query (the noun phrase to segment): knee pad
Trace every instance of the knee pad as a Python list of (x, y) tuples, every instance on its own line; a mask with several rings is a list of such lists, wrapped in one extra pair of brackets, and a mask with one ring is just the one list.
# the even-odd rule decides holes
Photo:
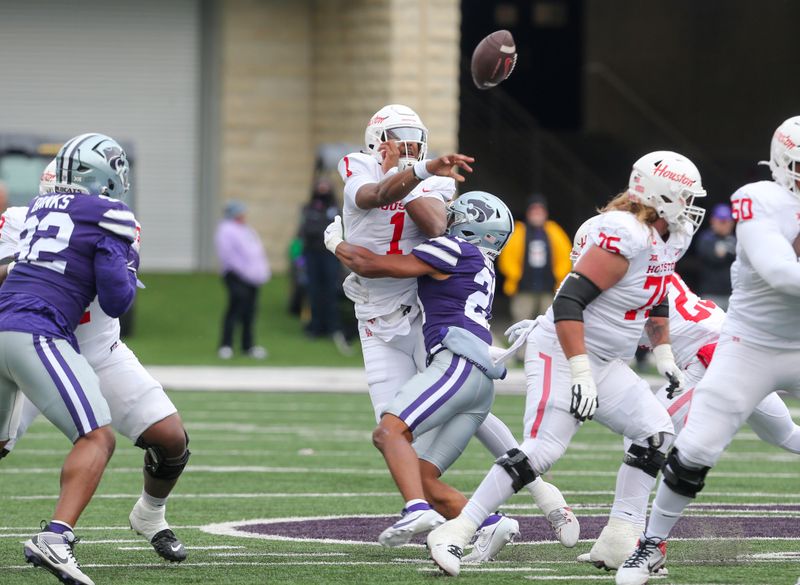
[(533, 469), (527, 456), (522, 450), (514, 448), (510, 450), (495, 461), (495, 464), (499, 465), (508, 473), (512, 480), (512, 487), (515, 493), (531, 482), (536, 478), (536, 474)]
[[(152, 445), (147, 443), (140, 437), (135, 444), (137, 447), (141, 448), (145, 451), (144, 462), (144, 469), (147, 474), (156, 479), (167, 480), (173, 480), (178, 478), (182, 473), (187, 464), (191, 454), (187, 447), (180, 456), (174, 457), (168, 457), (163, 448), (159, 445)], [(189, 441), (188, 434), (186, 434), (186, 443), (188, 446)]]
[(711, 467), (687, 467), (680, 459), (677, 447), (673, 449), (669, 452), (662, 470), (663, 480), (666, 485), (675, 492), (686, 497), (693, 498), (703, 489), (705, 478)]
[(648, 447), (635, 444), (631, 444), (623, 459), (623, 463), (642, 470), (650, 476), (655, 478), (665, 463), (666, 459), (664, 454), (657, 449), (664, 443), (663, 433), (659, 433), (648, 438)]

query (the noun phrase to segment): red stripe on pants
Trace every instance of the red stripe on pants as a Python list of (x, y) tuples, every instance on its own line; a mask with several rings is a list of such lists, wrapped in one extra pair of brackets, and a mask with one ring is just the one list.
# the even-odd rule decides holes
[(530, 435), (531, 439), (536, 437), (543, 418), (544, 412), (551, 388), (552, 364), (552, 357), (540, 352), (539, 357), (544, 361), (543, 392), (537, 408), (537, 412)]

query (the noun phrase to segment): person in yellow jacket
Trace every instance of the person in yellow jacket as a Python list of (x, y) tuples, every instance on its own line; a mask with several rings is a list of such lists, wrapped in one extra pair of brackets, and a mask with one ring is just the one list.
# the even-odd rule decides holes
[(572, 244), (570, 239), (562, 228), (554, 221), (548, 219), (547, 199), (540, 195), (533, 195), (529, 201), (524, 222), (520, 221), (516, 222), (514, 231), (505, 248), (498, 258), (498, 268), (505, 278), (503, 290), (510, 299), (510, 308), (512, 320), (516, 322), (523, 319), (532, 319), (545, 312), (552, 303), (554, 291), (571, 269), (570, 253)]

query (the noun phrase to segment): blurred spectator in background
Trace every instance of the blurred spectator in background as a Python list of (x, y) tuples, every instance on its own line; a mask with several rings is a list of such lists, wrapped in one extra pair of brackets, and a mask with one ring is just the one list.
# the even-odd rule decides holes
[(8, 200), (9, 192), (8, 188), (4, 182), (0, 181), (0, 213), (2, 213), (7, 209), (8, 205)]
[(545, 312), (552, 302), (555, 289), (571, 269), (570, 253), (572, 245), (570, 239), (562, 228), (555, 222), (548, 219), (547, 200), (541, 195), (536, 194), (529, 199), (524, 222), (516, 221), (515, 230), (498, 260), (498, 268), (505, 278), (503, 290), (510, 299), (510, 310), (513, 323), (525, 319), (534, 319)]
[(332, 183), (326, 179), (318, 179), (313, 188), (310, 201), (302, 208), (299, 235), (301, 240), (307, 281), (307, 290), (310, 303), (310, 320), (306, 327), (306, 332), (309, 337), (331, 337), (341, 353), (350, 354), (351, 349), (343, 334), (338, 301), (341, 281), (340, 274), (341, 267), (337, 258), (325, 249), (323, 235), (327, 226), (341, 211), (334, 198)]
[(224, 208), (224, 217), (217, 229), (215, 236), (215, 243), (222, 276), (228, 295), (228, 302), (223, 321), (222, 333), (218, 356), (223, 359), (230, 359), (233, 355), (233, 343), (234, 329), (238, 323), (241, 327), (241, 350), (250, 357), (260, 360), (268, 356), (265, 348), (254, 344), (253, 326), (256, 314), (259, 287), (269, 280), (271, 272), (264, 248), (260, 238), (256, 231), (245, 222), (246, 206), (238, 201), (229, 201)]
[(710, 218), (710, 226), (699, 234), (697, 242), (697, 253), (702, 265), (699, 288), (703, 298), (710, 300), (727, 311), (729, 297), (731, 293), (731, 283), (730, 268), (736, 256), (736, 239), (734, 233), (735, 224), (732, 215), (730, 206), (725, 203), (719, 203), (713, 208)]

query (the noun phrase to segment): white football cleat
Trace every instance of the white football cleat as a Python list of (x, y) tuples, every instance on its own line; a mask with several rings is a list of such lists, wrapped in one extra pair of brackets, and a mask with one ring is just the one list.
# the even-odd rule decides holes
[(444, 523), (446, 519), (426, 504), (414, 504), (401, 512), (401, 519), (385, 530), (379, 535), (378, 540), (383, 547), (397, 547), (408, 543), (413, 536), (427, 532)]
[(74, 556), (73, 547), (77, 540), (74, 534), (70, 531), (60, 534), (48, 531), (44, 531), (35, 535), (24, 543), (24, 553), (27, 561), (35, 566), (44, 568), (53, 574), (63, 583), (69, 585), (95, 585), (93, 581), (81, 571), (80, 566)]
[(459, 516), (454, 519), (446, 522), (431, 532), (427, 538), (427, 546), (432, 559), (437, 566), (446, 574), (452, 576), (458, 576), (464, 549), (472, 536), (476, 532), (477, 526), (465, 516)]
[(645, 585), (652, 574), (658, 572), (666, 562), (666, 553), (667, 541), (654, 538), (648, 540), (642, 536), (635, 549), (625, 562), (618, 569), (616, 575), (616, 585)]
[(579, 522), (557, 487), (538, 477), (527, 486), (536, 503), (550, 524), (557, 539), (563, 546), (571, 548), (576, 545), (580, 536), (580, 527)]
[(603, 568), (607, 570), (617, 569), (626, 561), (632, 551), (636, 546), (639, 538), (644, 530), (645, 526), (614, 517), (609, 517), (607, 525), (602, 529), (601, 533), (588, 554), (583, 554), (578, 557), (579, 562), (591, 562), (598, 568)]
[(475, 534), (472, 552), (462, 558), (462, 562), (467, 563), (477, 563), (494, 560), (502, 548), (515, 539), (519, 534), (519, 524), (516, 520), (500, 514), (499, 520), (492, 524), (481, 526)]

